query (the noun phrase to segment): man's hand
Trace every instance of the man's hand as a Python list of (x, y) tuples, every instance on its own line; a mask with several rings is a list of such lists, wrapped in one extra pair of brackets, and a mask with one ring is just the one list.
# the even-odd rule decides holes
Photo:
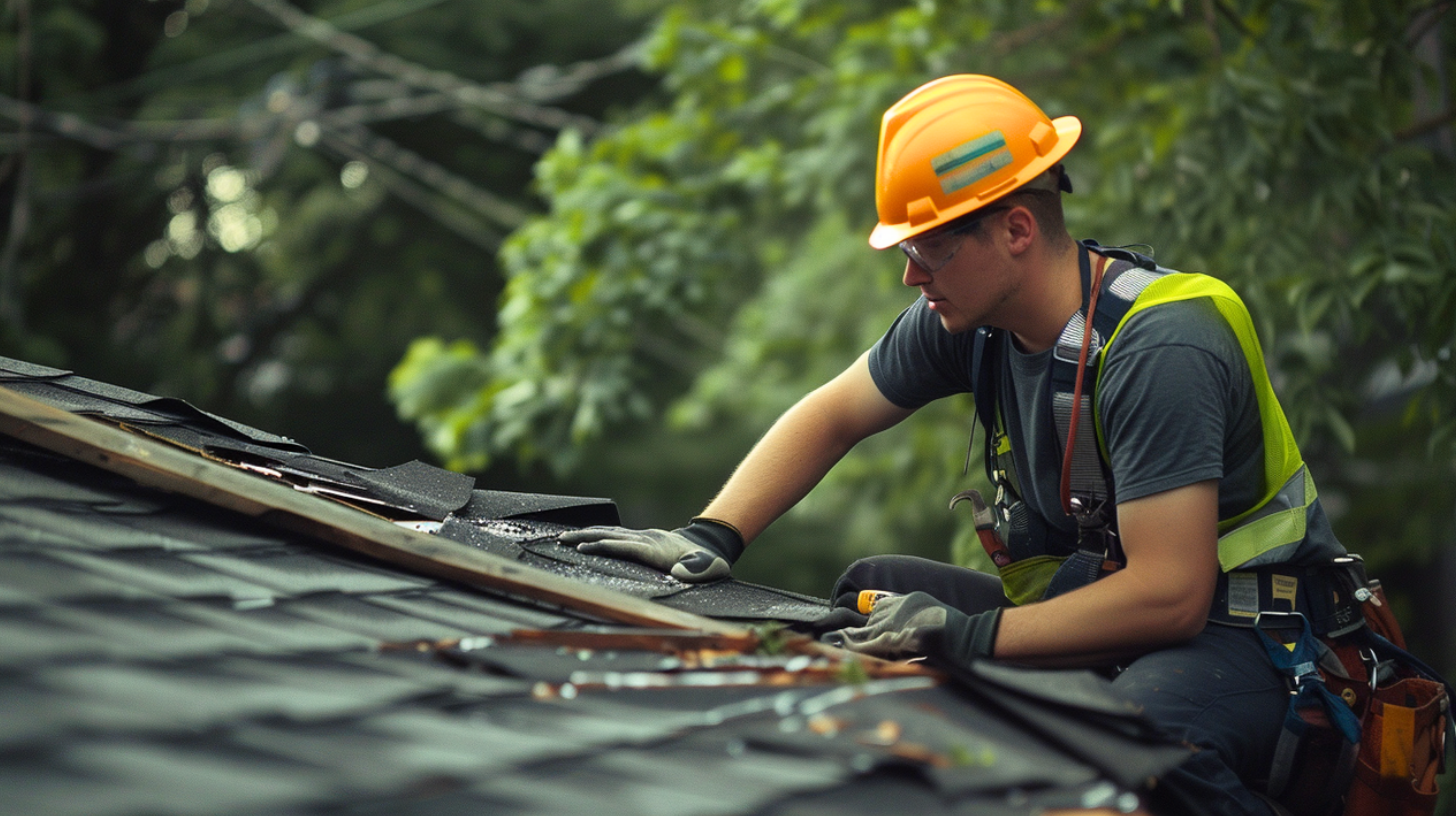
[(992, 656), (1000, 612), (999, 608), (975, 615), (968, 615), (944, 604), (924, 592), (914, 592), (907, 595), (887, 597), (878, 601), (865, 625), (831, 632), (823, 638), (827, 642), (853, 651), (889, 659), (900, 659), (922, 655), (953, 664), (965, 664), (975, 657)]
[(560, 543), (576, 547), (579, 551), (636, 561), (670, 574), (679, 580), (691, 583), (707, 582), (729, 577), (732, 564), (744, 549), (743, 539), (732, 526), (716, 520), (695, 518), (688, 526), (671, 531), (657, 529), (635, 530), (621, 527), (599, 526), (564, 532), (557, 537)]

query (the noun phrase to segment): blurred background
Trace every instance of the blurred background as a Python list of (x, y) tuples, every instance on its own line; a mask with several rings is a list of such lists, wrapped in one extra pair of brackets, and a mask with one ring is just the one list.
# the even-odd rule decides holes
[[(0, 353), (162, 395), (297, 439), (321, 455), (381, 468), (417, 457), (476, 475), (481, 487), (613, 497), (631, 526), (678, 526), (702, 507), (753, 441), (784, 408), (851, 362), (909, 301), (898, 255), (868, 249), (879, 114), (909, 89), (947, 72), (987, 72), (1014, 83), (1052, 115), (1079, 115), (1087, 133), (1067, 162), (1078, 191), (1066, 199), (1074, 235), (1143, 246), (1167, 266), (1221, 276), (1246, 298), (1257, 321), (1275, 382), (1342, 538), (1388, 584), (1414, 648), (1456, 675), (1456, 228), (1450, 3), (1394, 0), (1064, 0), (895, 3), (809, 0), (5, 0), (0, 58)], [(964, 472), (972, 406), (952, 399), (862, 446), (743, 558), (740, 577), (821, 595), (850, 559), (893, 550), (979, 563), (968, 515), (945, 510), (951, 494), (984, 481), (978, 459)]]

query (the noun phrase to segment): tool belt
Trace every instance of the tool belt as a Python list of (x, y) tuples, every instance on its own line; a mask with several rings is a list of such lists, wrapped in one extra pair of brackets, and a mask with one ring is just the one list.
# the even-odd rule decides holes
[(1377, 581), (1368, 580), (1360, 557), (1351, 555), (1327, 565), (1312, 567), (1277, 566), (1229, 573), (1221, 579), (1209, 621), (1256, 629), (1276, 669), (1287, 677), (1292, 695), (1266, 786), (1268, 794), (1297, 816), (1410, 816), (1433, 813), (1438, 793), (1437, 776), (1444, 771), (1448, 732), (1456, 743), (1450, 709), (1452, 689), (1435, 671), (1405, 650), (1404, 638)]

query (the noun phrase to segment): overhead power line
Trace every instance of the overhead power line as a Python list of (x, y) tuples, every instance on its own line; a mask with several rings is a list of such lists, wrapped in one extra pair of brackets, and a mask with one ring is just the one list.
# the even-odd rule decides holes
[(425, 67), (386, 52), (364, 39), (340, 30), (328, 22), (305, 13), (282, 0), (249, 0), (253, 5), (272, 16), (291, 31), (345, 55), (363, 67), (420, 88), (448, 95), (464, 105), (482, 108), (498, 115), (539, 126), (558, 130), (573, 127), (588, 131), (594, 130), (598, 123), (589, 117), (526, 101), (558, 99), (575, 92), (594, 79), (630, 68), (636, 64), (636, 46), (630, 46), (604, 59), (579, 63), (564, 70), (548, 68), (527, 72), (519, 83), (480, 84), (446, 71)]

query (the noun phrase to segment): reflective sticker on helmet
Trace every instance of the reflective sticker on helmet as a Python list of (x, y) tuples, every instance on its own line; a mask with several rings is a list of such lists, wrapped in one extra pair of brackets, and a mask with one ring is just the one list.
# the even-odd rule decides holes
[(943, 193), (948, 195), (964, 188), (1000, 169), (1008, 166), (1014, 161), (1003, 133), (997, 130), (962, 144), (932, 159), (932, 167), (939, 180)]

